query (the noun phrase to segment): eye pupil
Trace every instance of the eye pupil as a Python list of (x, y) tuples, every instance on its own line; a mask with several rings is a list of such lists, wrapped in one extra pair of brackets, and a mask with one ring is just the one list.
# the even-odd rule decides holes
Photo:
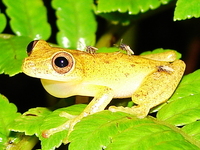
[(62, 68), (68, 66), (69, 62), (68, 61), (65, 57), (57, 57), (55, 60), (55, 65), (58, 67)]

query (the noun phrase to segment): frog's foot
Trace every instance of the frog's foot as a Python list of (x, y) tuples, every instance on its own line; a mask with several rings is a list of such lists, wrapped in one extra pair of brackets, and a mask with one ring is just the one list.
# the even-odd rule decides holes
[(131, 107), (126, 107), (120, 106), (118, 107), (114, 106), (110, 106), (109, 109), (111, 112), (116, 112), (118, 111), (128, 113), (132, 115), (134, 115), (138, 118), (142, 118), (146, 117), (149, 111), (149, 109), (142, 107), (138, 106), (134, 106), (130, 108)]
[(78, 122), (76, 122), (76, 118), (77, 116), (69, 114), (65, 112), (61, 112), (59, 115), (60, 117), (64, 117), (70, 119), (63, 124), (57, 127), (46, 130), (45, 129), (42, 133), (42, 135), (44, 138), (48, 138), (52, 135), (58, 132), (60, 132), (67, 129), (69, 130), (68, 133), (70, 133), (73, 129), (74, 125)]

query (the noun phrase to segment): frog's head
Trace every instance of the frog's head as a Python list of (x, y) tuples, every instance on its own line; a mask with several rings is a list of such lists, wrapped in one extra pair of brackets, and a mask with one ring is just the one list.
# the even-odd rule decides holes
[[(66, 81), (80, 77), (80, 70), (82, 69), (78, 69), (79, 71), (77, 76), (77, 72), (75, 68), (75, 60), (73, 56), (73, 52), (77, 50), (72, 50), (55, 47), (51, 47), (46, 41), (40, 40), (36, 40), (31, 42), (30, 43), (27, 47), (27, 49), (28, 57), (24, 60), (22, 68), (23, 72), (28, 75), (32, 77), (60, 81)], [(76, 67), (80, 68), (82, 66), (80, 65)]]

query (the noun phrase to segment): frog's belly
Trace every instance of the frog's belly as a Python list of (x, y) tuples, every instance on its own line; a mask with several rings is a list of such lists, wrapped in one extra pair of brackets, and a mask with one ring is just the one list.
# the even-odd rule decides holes
[(93, 97), (98, 94), (99, 91), (105, 87), (105, 88), (109, 88), (113, 90), (113, 98), (127, 98), (132, 96), (135, 91), (139, 88), (143, 80), (142, 81), (142, 78), (138, 80), (129, 80), (121, 82), (102, 82), (96, 83), (98, 82), (92, 83), (85, 83), (73, 84), (62, 82), (61, 82), (50, 80), (43, 79), (41, 80), (43, 85), (47, 92), (56, 97), (63, 98), (76, 95), (88, 96), (92, 96)]
[(144, 75), (142, 74), (138, 74), (140, 75), (135, 76), (137, 75), (131, 77), (130, 79), (126, 79), (122, 81), (116, 81), (118, 80), (114, 81), (114, 80), (110, 82), (109, 81), (105, 82), (102, 85), (106, 86), (112, 89), (113, 91), (114, 96), (112, 97), (117, 98), (125, 98), (132, 97), (132, 96), (137, 89), (139, 89), (145, 78), (145, 73)]
[[(104, 84), (100, 84), (100, 83), (96, 85), (98, 85), (103, 86), (109, 88), (113, 90), (113, 98), (125, 98), (132, 97), (133, 93), (139, 88), (142, 83), (144, 78), (141, 77), (140, 79), (136, 80), (130, 80), (118, 82), (111, 82), (110, 84), (108, 80), (108, 82), (104, 82)], [(87, 92), (85, 93), (90, 92), (87, 94), (89, 95), (86, 94), (86, 96), (96, 96), (94, 95), (97, 94), (95, 90), (94, 92), (88, 91), (84, 91)], [(88, 94), (92, 94), (93, 95), (90, 95)], [(84, 86), (83, 87), (84, 89)]]
[(137, 87), (140, 87), (141, 82), (132, 82), (132, 84), (128, 83), (124, 83), (122, 84), (118, 87), (114, 87), (112, 88), (114, 91), (114, 98), (125, 98), (132, 97), (133, 93), (139, 88)]

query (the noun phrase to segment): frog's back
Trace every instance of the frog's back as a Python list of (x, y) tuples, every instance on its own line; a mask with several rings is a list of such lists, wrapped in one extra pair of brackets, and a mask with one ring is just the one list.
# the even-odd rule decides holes
[(149, 59), (134, 55), (129, 55), (117, 52), (113, 53), (104, 53), (90, 54), (86, 54), (82, 53), (82, 55), (80, 59), (80, 54), (78, 57), (74, 56), (76, 62), (76, 66), (79, 62), (80, 63), (82, 67), (84, 75), (83, 84), (86, 85), (99, 85), (106, 86), (114, 90), (115, 94), (114, 94), (116, 98), (130, 97), (134, 92), (140, 85), (145, 77), (149, 74), (153, 72), (157, 71), (159, 65), (163, 64), (163, 62), (161, 62)]

